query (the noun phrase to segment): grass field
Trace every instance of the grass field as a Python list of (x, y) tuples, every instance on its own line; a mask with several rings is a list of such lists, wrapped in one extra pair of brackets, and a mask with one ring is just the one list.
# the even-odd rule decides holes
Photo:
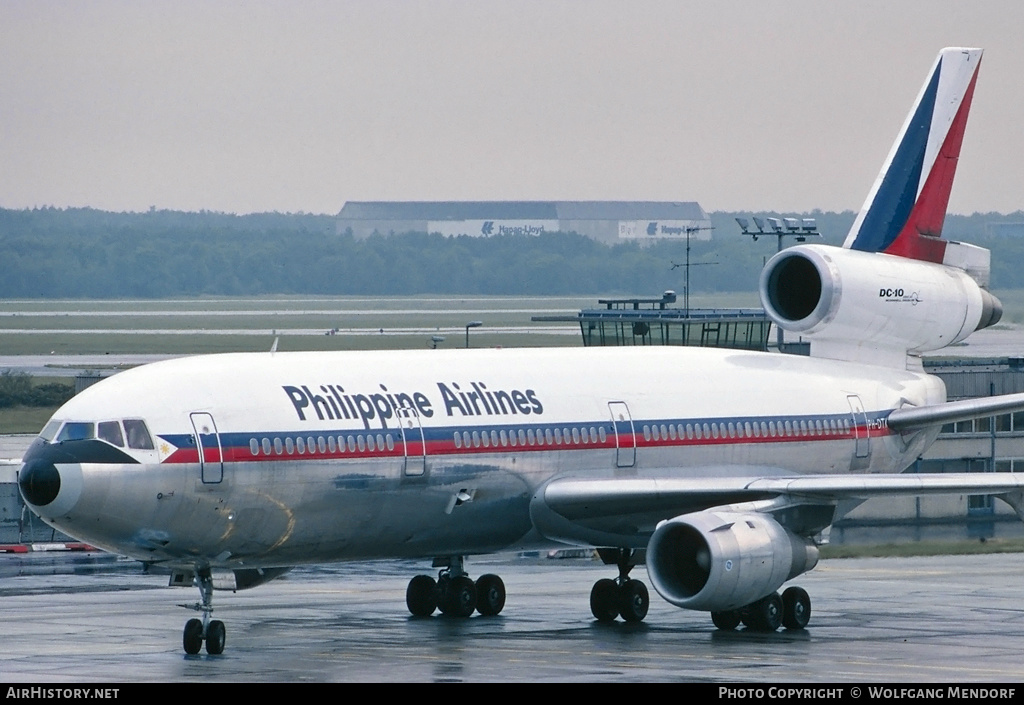
[[(582, 308), (597, 307), (597, 296), (572, 297), (427, 297), (387, 298), (339, 297), (288, 297), (97, 301), (49, 301), (21, 300), (0, 302), (0, 355), (155, 353), (185, 354), (268, 350), (277, 337), (280, 350), (349, 350), (426, 348), (434, 344), (433, 337), (443, 337), (438, 347), (464, 347), (467, 323), (480, 320), (484, 325), (469, 332), (473, 347), (524, 347), (581, 345), (580, 331), (575, 323), (531, 322), (533, 316), (574, 315)], [(694, 297), (690, 305), (729, 307), (757, 305), (754, 293), (738, 293), (712, 297)]]

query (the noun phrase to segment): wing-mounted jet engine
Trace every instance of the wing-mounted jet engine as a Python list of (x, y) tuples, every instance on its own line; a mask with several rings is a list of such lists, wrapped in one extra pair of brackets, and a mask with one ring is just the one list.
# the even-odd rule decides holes
[(781, 625), (790, 628), (803, 628), (810, 616), (810, 602), (803, 590), (791, 587), (780, 597), (775, 591), (787, 581), (813, 568), (818, 562), (818, 549), (813, 542), (784, 528), (769, 515), (755, 512), (739, 512), (724, 508), (687, 514), (662, 523), (653, 534), (646, 553), (648, 574), (657, 592), (670, 603), (683, 608), (711, 612), (715, 624), (721, 628), (733, 629), (742, 621), (752, 628), (773, 631)]

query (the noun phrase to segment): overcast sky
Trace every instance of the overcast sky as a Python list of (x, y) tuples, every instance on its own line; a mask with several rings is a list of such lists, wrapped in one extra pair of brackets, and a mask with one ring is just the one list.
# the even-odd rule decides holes
[(189, 2), (0, 0), (0, 208), (87, 206), (116, 211), (149, 209), (336, 213), (347, 200), (697, 200), (708, 210), (858, 210), (940, 47), (979, 46), (986, 49), (950, 206), (951, 213), (1024, 209), (1024, 4), (1018, 0), (780, 1), (473, 1)]

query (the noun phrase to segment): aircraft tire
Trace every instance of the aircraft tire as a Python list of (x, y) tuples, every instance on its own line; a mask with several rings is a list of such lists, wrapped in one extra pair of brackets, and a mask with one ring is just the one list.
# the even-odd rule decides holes
[(650, 603), (649, 592), (645, 584), (641, 580), (630, 579), (618, 586), (619, 612), (626, 622), (641, 622), (646, 616)]
[(504, 584), (499, 576), (492, 574), (485, 574), (476, 580), (477, 601), (476, 608), (481, 615), (490, 616), (499, 614), (505, 605), (506, 593)]
[(808, 594), (804, 589), (793, 586), (784, 591), (782, 595), (783, 610), (782, 625), (789, 630), (804, 629), (809, 621), (811, 613), (811, 602)]
[(727, 631), (732, 631), (736, 629), (741, 621), (741, 615), (739, 610), (727, 610), (723, 611), (715, 611), (711, 612), (711, 618), (714, 626), (720, 630)]
[(436, 581), (429, 575), (417, 575), (412, 578), (408, 585), (406, 595), (406, 603), (411, 615), (418, 617), (427, 617), (433, 614), (438, 605), (438, 587)]
[(619, 593), (618, 586), (614, 580), (605, 578), (597, 581), (593, 586), (590, 597), (590, 605), (592, 613), (597, 620), (603, 622), (612, 622), (619, 616)]
[(222, 654), (225, 646), (226, 638), (226, 629), (224, 623), (219, 620), (214, 620), (209, 622), (206, 638), (206, 650), (209, 655), (218, 655)]
[(749, 628), (756, 631), (769, 632), (776, 631), (782, 624), (783, 603), (779, 593), (775, 592), (743, 608), (741, 618), (744, 624)]
[(447, 581), (441, 593), (439, 604), (441, 611), (447, 616), (461, 618), (470, 617), (475, 610), (477, 603), (477, 592), (475, 583), (468, 576), (462, 575)]
[(201, 620), (193, 618), (186, 622), (183, 632), (183, 648), (186, 654), (193, 655), (198, 654), (202, 647), (203, 639), (203, 628)]

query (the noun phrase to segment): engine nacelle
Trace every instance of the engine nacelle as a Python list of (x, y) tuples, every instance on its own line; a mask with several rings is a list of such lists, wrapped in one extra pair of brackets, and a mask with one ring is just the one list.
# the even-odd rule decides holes
[[(954, 267), (889, 255), (864, 252), (821, 245), (801, 245), (780, 252), (767, 263), (760, 277), (760, 297), (766, 312), (783, 329), (799, 333), (812, 341), (812, 355), (841, 351), (845, 348), (887, 349), (901, 354), (934, 351), (960, 341), (976, 330), (993, 324), (1001, 318), (1002, 308), (998, 299), (982, 288), (965, 272)], [(815, 341), (824, 344), (816, 349)]]
[(680, 516), (661, 524), (651, 537), (646, 554), (647, 569), (653, 586), (664, 599), (677, 606), (693, 610), (722, 611), (743, 607), (777, 590), (784, 582), (813, 568), (818, 560), (818, 549), (813, 543), (788, 531), (767, 515), (712, 509)]

